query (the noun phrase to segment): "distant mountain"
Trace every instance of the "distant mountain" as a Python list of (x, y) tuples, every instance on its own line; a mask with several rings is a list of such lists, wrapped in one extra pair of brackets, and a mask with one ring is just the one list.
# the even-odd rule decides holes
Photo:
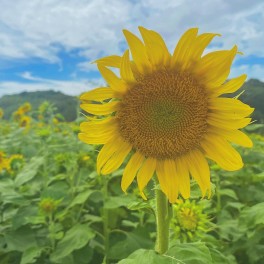
[[(35, 92), (24, 92), (19, 94), (11, 95), (6, 95), (0, 98), (0, 107), (4, 109), (5, 114), (5, 118), (9, 118), (14, 111), (21, 105), (25, 102), (29, 102), (32, 104), (33, 110), (38, 108), (39, 105), (44, 101), (48, 101), (53, 104), (57, 107), (58, 112), (64, 116), (66, 121), (72, 121), (76, 119), (79, 108), (79, 100), (75, 97), (66, 95), (60, 92), (48, 91), (39, 91)], [(255, 110), (253, 114), (253, 118), (259, 123), (264, 123), (264, 83), (260, 81), (255, 79), (251, 79), (245, 83), (241, 89), (235, 94), (229, 95), (232, 97), (238, 94), (242, 91), (245, 90), (245, 91), (239, 98), (244, 102), (255, 108)]]
[(255, 110), (253, 114), (253, 119), (255, 119), (257, 123), (264, 123), (264, 82), (262, 82), (256, 79), (251, 79), (245, 83), (238, 93), (239, 93), (243, 90), (245, 90), (245, 91), (239, 98), (245, 103), (250, 105), (250, 106), (255, 108)]
[(59, 113), (63, 115), (66, 121), (71, 121), (75, 120), (77, 116), (78, 106), (79, 102), (77, 98), (72, 96), (66, 95), (60, 92), (56, 92), (51, 90), (49, 91), (23, 92), (23, 93), (11, 95), (6, 95), (0, 98), (0, 107), (4, 109), (5, 117), (7, 119), (9, 119), (12, 113), (21, 105), (26, 102), (29, 102), (32, 106), (33, 111), (37, 109), (39, 105), (45, 101), (52, 103), (57, 109), (57, 113)]

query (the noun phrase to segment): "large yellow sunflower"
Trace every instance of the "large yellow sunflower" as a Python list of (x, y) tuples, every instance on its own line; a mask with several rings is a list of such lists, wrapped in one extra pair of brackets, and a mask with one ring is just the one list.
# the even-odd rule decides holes
[[(247, 118), (254, 109), (234, 98), (225, 98), (220, 95), (237, 91), (245, 81), (246, 74), (227, 81), (233, 59), (238, 52), (236, 46), (229, 50), (215, 51), (202, 56), (205, 49), (213, 38), (219, 34), (207, 33), (198, 35), (198, 28), (193, 28), (185, 32), (179, 41), (171, 56), (162, 37), (154, 31), (139, 27), (143, 42), (136, 36), (127, 30), (123, 31), (129, 47), (122, 57), (118, 56), (110, 56), (97, 60), (98, 68), (109, 87), (100, 87), (83, 94), (80, 98), (83, 102), (80, 107), (88, 113), (97, 117), (81, 124), (79, 138), (87, 144), (104, 144), (97, 158), (98, 173), (109, 174), (118, 169), (128, 156), (129, 160), (124, 170), (121, 186), (125, 192), (136, 176), (141, 194), (155, 172), (159, 181), (161, 189), (167, 196), (171, 203), (175, 202), (179, 194), (185, 199), (190, 197), (190, 177), (196, 180), (200, 187), (203, 196), (210, 192), (210, 174), (207, 158), (211, 159), (224, 169), (231, 171), (240, 169), (243, 165), (240, 154), (230, 145), (230, 141), (246, 147), (252, 147), (252, 141), (240, 130), (251, 122), (251, 118)], [(116, 75), (109, 67), (119, 68), (120, 76)]]

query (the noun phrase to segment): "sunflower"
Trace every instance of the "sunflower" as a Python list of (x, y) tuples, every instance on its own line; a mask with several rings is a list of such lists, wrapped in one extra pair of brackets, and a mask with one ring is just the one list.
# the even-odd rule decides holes
[[(176, 202), (179, 195), (186, 199), (190, 197), (190, 178), (195, 179), (200, 187), (203, 196), (210, 195), (210, 173), (207, 158), (214, 161), (225, 170), (233, 171), (242, 168), (243, 164), (240, 154), (229, 144), (232, 142), (247, 147), (253, 146), (251, 141), (240, 129), (251, 123), (251, 118), (246, 117), (252, 113), (253, 109), (236, 98), (225, 98), (220, 95), (237, 91), (242, 85), (246, 78), (244, 74), (236, 78), (227, 80), (232, 62), (238, 51), (236, 46), (229, 50), (215, 51), (202, 56), (205, 49), (214, 37), (219, 34), (207, 33), (198, 35), (198, 28), (193, 28), (186, 31), (180, 39), (172, 55), (169, 52), (163, 39), (157, 32), (139, 27), (143, 41), (127, 30), (123, 31), (129, 47), (122, 56), (109, 56), (96, 61), (99, 70), (109, 87), (100, 87), (81, 95), (81, 108), (88, 113), (97, 117), (82, 123), (80, 129), (79, 139), (88, 144), (104, 144), (97, 158), (97, 169), (99, 174), (109, 174), (119, 168), (127, 157), (129, 160), (123, 172), (121, 189), (125, 192), (136, 177), (141, 194), (152, 177), (156, 174), (161, 189), (166, 195), (171, 203)], [(119, 68), (120, 76), (116, 75), (109, 67)]]
[(194, 241), (203, 237), (207, 231), (208, 232), (214, 228), (214, 224), (210, 220), (207, 214), (203, 210), (203, 206), (194, 200), (192, 201), (189, 200), (181, 201), (177, 204), (174, 204), (173, 207), (174, 216), (172, 217), (170, 225), (173, 231), (174, 236), (179, 239), (183, 242), (190, 241)]
[(9, 170), (10, 166), (9, 159), (7, 158), (5, 153), (1, 151), (0, 152), (0, 173), (4, 170)]
[(20, 106), (18, 110), (20, 113), (24, 114), (30, 111), (32, 108), (31, 104), (28, 102), (25, 103), (21, 106)]
[(29, 127), (31, 122), (31, 118), (28, 116), (25, 115), (21, 117), (19, 124), (20, 127), (23, 127), (28, 128)]
[(2, 119), (4, 115), (4, 112), (2, 108), (0, 108), (0, 119)]

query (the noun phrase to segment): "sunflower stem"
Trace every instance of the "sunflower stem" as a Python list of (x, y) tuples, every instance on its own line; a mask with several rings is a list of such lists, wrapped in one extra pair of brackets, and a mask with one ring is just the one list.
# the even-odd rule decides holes
[(156, 186), (155, 192), (156, 196), (156, 217), (157, 233), (155, 249), (159, 254), (163, 254), (167, 252), (169, 245), (169, 228), (170, 222), (172, 215), (171, 207), (165, 194)]

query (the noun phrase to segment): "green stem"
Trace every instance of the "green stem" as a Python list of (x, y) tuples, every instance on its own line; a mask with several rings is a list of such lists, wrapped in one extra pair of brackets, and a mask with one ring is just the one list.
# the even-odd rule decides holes
[(221, 202), (220, 187), (220, 183), (218, 179), (216, 181), (216, 192), (217, 206), (216, 205), (217, 212), (218, 214), (221, 210)]
[(170, 222), (172, 215), (172, 209), (165, 194), (159, 189), (158, 189), (156, 185), (156, 191), (155, 189), (156, 197), (156, 215), (157, 235), (155, 249), (159, 254), (163, 254), (167, 252), (169, 245), (169, 228)]
[[(107, 264), (108, 262), (109, 243), (109, 213), (107, 208), (103, 207), (103, 225), (104, 239), (105, 255), (104, 259), (103, 264)], [(104, 199), (104, 204), (105, 204), (108, 198), (108, 179), (104, 176), (100, 176), (103, 177), (103, 186), (102, 190)]]
[(56, 250), (55, 249), (56, 242), (55, 237), (55, 223), (54, 223), (52, 214), (49, 214), (48, 219), (48, 223), (49, 237), (51, 245), (52, 251)]

